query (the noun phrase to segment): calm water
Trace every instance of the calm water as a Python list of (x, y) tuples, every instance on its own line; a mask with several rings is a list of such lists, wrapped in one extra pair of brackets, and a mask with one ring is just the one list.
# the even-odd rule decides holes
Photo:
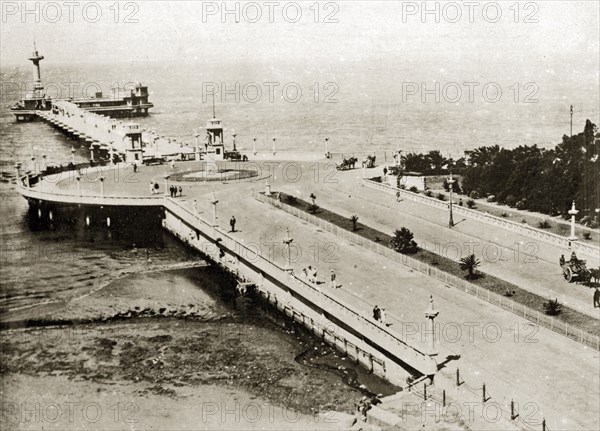
[[(423, 70), (417, 75), (407, 64), (391, 62), (387, 65), (349, 64), (343, 69), (319, 65), (298, 65), (241, 63), (234, 65), (138, 64), (57, 66), (42, 62), (42, 76), (51, 95), (68, 96), (68, 88), (74, 88), (74, 96), (80, 96), (86, 83), (92, 92), (97, 85), (106, 95), (117, 82), (120, 86), (138, 80), (148, 85), (155, 105), (151, 116), (136, 121), (163, 134), (192, 142), (194, 131), (204, 126), (211, 113), (211, 100), (206, 91), (206, 83), (225, 83), (230, 90), (239, 85), (238, 95), (216, 96), (217, 115), (225, 121), (227, 144), (235, 130), (239, 147), (249, 149), (256, 137), (258, 149), (270, 149), (273, 136), (279, 149), (322, 150), (324, 137), (329, 137), (331, 151), (390, 151), (401, 148), (407, 151), (438, 149), (450, 154), (479, 145), (498, 144), (509, 147), (525, 144), (553, 146), (569, 128), (568, 104), (576, 105), (575, 130), (582, 130), (586, 117), (598, 122), (597, 87), (589, 76), (590, 88), (585, 88), (586, 78), (567, 74), (565, 79), (557, 79), (556, 74), (536, 76), (538, 103), (514, 103), (510, 86), (515, 78), (503, 75), (503, 81), (483, 76), (458, 79), (445, 71), (445, 82), (479, 81), (483, 83), (497, 81), (504, 92), (499, 103), (487, 103), (477, 91), (473, 103), (463, 94), (459, 103), (448, 102), (457, 94), (448, 93), (435, 103), (432, 96), (424, 104), (418, 95), (402, 101), (402, 81), (427, 81), (440, 78), (439, 68)], [(124, 269), (135, 266), (137, 257), (131, 253), (132, 244), (149, 249), (156, 264), (183, 261), (190, 257), (182, 247), (158, 230), (149, 235), (129, 230), (109, 236), (106, 230), (87, 230), (80, 226), (65, 226), (53, 230), (33, 229), (27, 221), (27, 202), (16, 194), (12, 183), (14, 162), (28, 159), (33, 149), (38, 158), (45, 153), (50, 161), (63, 163), (69, 160), (72, 142), (43, 123), (15, 123), (8, 109), (19, 97), (13, 85), (30, 86), (31, 72), (24, 59), (23, 67), (0, 70), (3, 89), (0, 116), (0, 146), (2, 217), (0, 221), (2, 250), (0, 310), (20, 308), (55, 299), (69, 299), (97, 288)], [(288, 82), (303, 90), (299, 102), (291, 103), (282, 98), (282, 88)], [(82, 147), (75, 152), (77, 161), (87, 161), (90, 152)], [(272, 102), (265, 82), (275, 82)], [(315, 101), (315, 81), (321, 89)], [(287, 96), (296, 97), (292, 87)], [(337, 103), (325, 103), (325, 97)], [(522, 90), (521, 99), (529, 93)]]

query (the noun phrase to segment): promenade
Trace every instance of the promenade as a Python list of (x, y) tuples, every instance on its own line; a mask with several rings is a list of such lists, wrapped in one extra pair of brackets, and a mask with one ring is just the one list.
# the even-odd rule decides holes
[[(431, 294), (439, 314), (438, 364), (446, 362), (445, 367), (436, 375), (434, 388), (447, 388), (448, 395), (463, 402), (481, 402), (478, 390), (485, 383), (493, 400), (505, 408), (513, 398), (522, 408), (528, 402), (532, 407), (526, 412), (521, 409), (521, 417), (531, 419), (527, 429), (541, 429), (541, 418), (546, 418), (549, 429), (598, 429), (597, 405), (600, 399), (599, 352), (546, 329), (436, 280), (335, 236), (282, 211), (277, 210), (254, 199), (252, 192), (265, 191), (265, 180), (256, 181), (179, 182), (184, 195), (174, 199), (209, 222), (213, 219), (212, 197), (217, 198), (217, 223), (226, 230), (231, 216), (237, 217), (236, 230), (232, 235), (241, 243), (258, 245), (262, 255), (283, 267), (289, 263), (283, 241), (289, 234), (293, 240), (295, 253), (291, 265), (297, 275), (308, 265), (317, 266), (320, 290), (370, 316), (374, 305), (386, 308), (389, 330), (411, 343), (424, 346), (425, 311)], [(439, 242), (493, 241), (509, 252), (511, 244), (529, 241), (519, 235), (468, 220), (448, 230), (446, 215), (441, 211), (412, 202), (397, 202), (390, 195), (361, 187), (362, 169), (346, 172), (333, 171), (326, 163), (297, 162), (277, 162), (267, 166), (250, 163), (241, 166), (248, 169), (260, 168), (262, 177), (272, 169), (272, 191), (285, 191), (307, 200), (312, 192), (317, 196), (317, 204), (347, 216), (357, 213), (360, 222), (389, 233), (403, 225), (412, 230), (419, 244)], [(561, 279), (558, 264), (551, 263), (556, 250), (540, 242), (538, 263), (515, 262), (506, 258), (493, 262), (482, 259), (482, 270), (541, 294), (554, 297), (562, 291), (561, 301), (594, 316), (590, 292), (582, 286), (569, 285)], [(85, 181), (68, 178), (43, 181), (36, 189), (70, 195), (152, 198), (159, 204), (160, 197), (150, 195), (149, 181), (157, 181), (163, 194), (167, 181), (165, 175), (199, 168), (199, 164), (187, 162), (176, 165), (175, 170), (168, 166), (141, 167), (135, 174), (126, 170), (128, 179), (105, 172), (103, 185), (90, 177)], [(465, 384), (457, 389), (452, 388), (457, 367)], [(337, 288), (329, 287), (328, 276), (332, 268), (337, 274)], [(474, 412), (481, 416), (483, 406), (477, 405)]]

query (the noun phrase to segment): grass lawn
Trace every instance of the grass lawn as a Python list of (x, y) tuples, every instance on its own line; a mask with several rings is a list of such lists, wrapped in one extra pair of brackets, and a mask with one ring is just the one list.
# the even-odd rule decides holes
[[(506, 295), (509, 291), (511, 299), (532, 309), (544, 313), (543, 303), (549, 299), (523, 289), (507, 281), (477, 271), (478, 278), (470, 280), (475, 285), (501, 295)], [(592, 317), (563, 305), (560, 315), (554, 316), (560, 321), (574, 326), (588, 333), (596, 335), (600, 334), (600, 321)], [(419, 248), (417, 253), (409, 255), (420, 261), (436, 267), (445, 272), (458, 277), (466, 277), (465, 271), (461, 270), (458, 262), (439, 255), (427, 250)], [(358, 222), (355, 234), (390, 248), (391, 235), (380, 231)], [(313, 215), (349, 231), (353, 231), (353, 224), (351, 220), (336, 213), (320, 207)], [(301, 199), (284, 193), (279, 193), (282, 202), (306, 212), (311, 204)]]

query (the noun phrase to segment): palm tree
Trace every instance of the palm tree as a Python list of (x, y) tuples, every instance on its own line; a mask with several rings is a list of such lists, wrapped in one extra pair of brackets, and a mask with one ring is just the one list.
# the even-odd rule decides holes
[(357, 230), (357, 223), (359, 219), (360, 218), (356, 215), (352, 215), (350, 219), (352, 223), (352, 230), (355, 231)]
[(412, 232), (408, 228), (403, 227), (399, 230), (395, 230), (394, 237), (389, 244), (397, 251), (401, 253), (413, 253), (417, 252), (417, 243), (413, 240), (414, 236)]
[(460, 269), (464, 271), (468, 271), (467, 279), (472, 279), (474, 276), (474, 272), (476, 268), (480, 265), (480, 262), (473, 253), (470, 255), (460, 259)]

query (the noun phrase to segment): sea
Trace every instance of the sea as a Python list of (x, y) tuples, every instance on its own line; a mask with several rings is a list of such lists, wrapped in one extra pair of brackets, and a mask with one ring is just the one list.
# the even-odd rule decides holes
[[(484, 76), (448, 75), (435, 66), (417, 72), (399, 59), (382, 64), (351, 62), (346, 64), (268, 63), (249, 60), (227, 64), (179, 63), (64, 64), (54, 65), (48, 60), (42, 61), (42, 76), (48, 95), (61, 98), (86, 96), (101, 91), (106, 96), (125, 91), (136, 81), (148, 86), (151, 100), (155, 106), (148, 117), (132, 119), (144, 127), (191, 144), (213, 113), (225, 122), (225, 145), (230, 146), (233, 133), (239, 149), (250, 150), (255, 138), (257, 150), (271, 150), (274, 140), (278, 150), (324, 151), (327, 137), (330, 151), (349, 153), (440, 150), (444, 156), (459, 157), (465, 150), (484, 145), (498, 145), (511, 148), (521, 145), (555, 146), (569, 130), (569, 106), (574, 105), (574, 132), (581, 131), (587, 118), (598, 124), (599, 112), (597, 78), (568, 75), (569, 79), (559, 79), (556, 72), (517, 82), (505, 73), (500, 81)], [(15, 192), (14, 163), (44, 156), (49, 163), (68, 163), (73, 148), (76, 162), (89, 161), (89, 150), (73, 142), (42, 122), (16, 123), (9, 109), (31, 85), (31, 67), (24, 58), (24, 65), (0, 68), (2, 88), (0, 112), (0, 198), (2, 207), (0, 221), (1, 259), (0, 314), (23, 313), (54, 301), (69, 301), (91, 293), (116, 278), (140, 258), (132, 248), (147, 249), (156, 266), (184, 262), (193, 258), (188, 250), (160, 229), (148, 230), (132, 225), (112, 233), (100, 228), (85, 229), (80, 225), (66, 224), (50, 229), (38, 226), (28, 212), (27, 202)]]

